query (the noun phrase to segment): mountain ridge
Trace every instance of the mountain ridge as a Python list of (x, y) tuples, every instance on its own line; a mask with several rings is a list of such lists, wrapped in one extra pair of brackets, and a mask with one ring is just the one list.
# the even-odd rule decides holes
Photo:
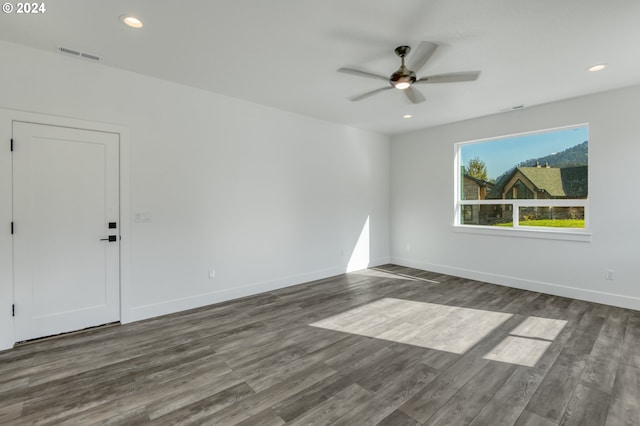
[(538, 164), (543, 167), (547, 165), (550, 167), (559, 168), (563, 168), (581, 166), (588, 166), (588, 140), (560, 152), (532, 159), (526, 160), (514, 166), (507, 170), (495, 179), (495, 185), (498, 186), (502, 180), (508, 177), (516, 167), (536, 167)]

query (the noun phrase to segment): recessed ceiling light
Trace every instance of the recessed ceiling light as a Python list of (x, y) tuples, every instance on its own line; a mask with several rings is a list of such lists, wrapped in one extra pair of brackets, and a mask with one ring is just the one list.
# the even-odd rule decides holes
[(402, 118), (407, 119), (409, 119), (413, 117), (411, 114), (406, 114), (402, 116)]
[(588, 68), (587, 71), (591, 72), (595, 72), (600, 71), (606, 68), (607, 67), (606, 64), (598, 64)]
[(123, 21), (123, 23), (130, 27), (138, 29), (143, 27), (143, 25), (142, 21), (137, 18), (133, 16), (127, 15), (123, 15), (119, 18)]

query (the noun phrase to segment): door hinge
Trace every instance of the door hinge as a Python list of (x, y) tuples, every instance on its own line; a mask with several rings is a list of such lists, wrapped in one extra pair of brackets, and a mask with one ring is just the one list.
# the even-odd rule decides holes
[(12, 220), (11, 225), (11, 235), (15, 234), (14, 233), (14, 223)]
[(10, 141), (10, 151), (14, 151), (14, 141), (12, 138)]
[(15, 304), (12, 304), (12, 317), (15, 317)]

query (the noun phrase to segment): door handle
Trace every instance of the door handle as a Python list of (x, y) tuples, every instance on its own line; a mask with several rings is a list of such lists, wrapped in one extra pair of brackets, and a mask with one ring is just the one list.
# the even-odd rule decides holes
[(100, 239), (100, 241), (104, 241), (115, 242), (117, 241), (117, 236), (115, 235), (109, 235), (108, 238), (104, 238)]

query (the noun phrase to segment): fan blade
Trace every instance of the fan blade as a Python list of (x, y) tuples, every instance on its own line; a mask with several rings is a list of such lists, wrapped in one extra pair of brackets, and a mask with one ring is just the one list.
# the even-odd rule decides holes
[(383, 91), (390, 90), (388, 89), (392, 89), (395, 87), (389, 86), (387, 87), (380, 88), (369, 92), (350, 98), (351, 101), (358, 101), (374, 95)]
[(337, 72), (345, 73), (363, 77), (378, 79), (389, 82), (389, 77), (380, 75), (373, 73), (356, 69), (346, 68), (338, 68)]
[(467, 71), (463, 72), (459, 72), (442, 74), (429, 76), (418, 79), (415, 83), (421, 84), (428, 83), (443, 83), (456, 82), (473, 81), (477, 79), (480, 75), (480, 71)]
[(414, 51), (411, 55), (408, 66), (409, 69), (417, 73), (425, 64), (430, 58), (438, 47), (437, 44), (426, 41), (422, 41)]
[(411, 102), (415, 104), (423, 102), (426, 100), (422, 93), (412, 87), (403, 90)]

